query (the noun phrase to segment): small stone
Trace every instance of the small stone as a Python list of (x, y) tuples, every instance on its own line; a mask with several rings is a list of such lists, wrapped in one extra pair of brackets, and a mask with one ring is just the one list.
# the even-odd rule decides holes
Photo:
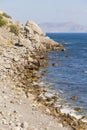
[(49, 115), (51, 113), (49, 109), (47, 108), (46, 107), (46, 111)]
[(28, 123), (26, 122), (22, 123), (21, 124), (21, 128), (28, 128)]
[(54, 63), (52, 63), (52, 66), (58, 66), (58, 64)]
[(49, 130), (49, 127), (46, 127), (45, 130)]
[(19, 61), (19, 57), (15, 57), (14, 60), (14, 61), (18, 62), (16, 61)]
[(2, 124), (7, 125), (8, 125), (8, 121), (7, 123), (6, 119), (2, 119)]
[(11, 100), (10, 103), (14, 104), (14, 101)]
[(16, 125), (17, 127), (22, 125), (21, 124), (19, 121)]
[(74, 100), (78, 100), (78, 97), (76, 96), (72, 96), (71, 99)]
[(1, 111), (0, 110), (0, 115), (4, 116), (3, 115), (3, 112)]
[(59, 127), (63, 127), (63, 126), (60, 122), (59, 125), (58, 123)]
[(74, 109), (78, 112), (82, 112), (82, 109), (80, 108), (76, 108)]

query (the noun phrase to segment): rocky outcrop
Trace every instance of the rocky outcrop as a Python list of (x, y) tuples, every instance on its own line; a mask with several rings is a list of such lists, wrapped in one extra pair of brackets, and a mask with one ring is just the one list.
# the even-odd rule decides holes
[[(25, 29), (27, 28), (29, 30), (29, 32), (32, 32), (32, 34), (37, 34), (42, 36), (45, 36), (45, 35), (41, 29), (36, 23), (34, 23), (33, 21), (27, 21), (26, 25), (25, 25)], [(30, 31), (31, 29), (32, 31)], [(30, 29), (30, 30), (29, 29)]]
[[(48, 50), (52, 50), (61, 49), (61, 47), (64, 51), (64, 47), (58, 43), (54, 41), (48, 37), (46, 37), (42, 30), (39, 27), (35, 22), (29, 21), (24, 25), (19, 22), (14, 22), (12, 19), (8, 18), (4, 18), (7, 19), (8, 25), (3, 27), (0, 27), (0, 44), (1, 58), (2, 60), (0, 61), (1, 67), (2, 68), (4, 68), (4, 70), (7, 76), (12, 77), (13, 79), (17, 77), (17, 75), (21, 74), (21, 70), (24, 72), (22, 73), (26, 72), (25, 69), (26, 67), (28, 71), (30, 70), (39, 69), (40, 65), (43, 66), (41, 65), (45, 66), (44, 56), (45, 52), (50, 51)], [(9, 25), (15, 25), (19, 30), (19, 34), (17, 37), (14, 33), (10, 32), (10, 28)], [(5, 61), (6, 63), (3, 62)], [(14, 73), (17, 72), (16, 74)], [(19, 78), (21, 79), (20, 76)], [(19, 69), (19, 73), (18, 71)]]
[[(31, 41), (31, 42), (34, 46), (36, 49), (41, 49), (42, 47), (45, 51), (48, 50), (53, 50), (51, 49), (56, 50), (57, 49), (64, 50), (65, 51), (64, 47), (58, 43), (54, 41), (48, 37), (45, 36), (45, 35), (38, 25), (35, 25), (37, 24), (31, 21), (26, 21), (28, 22), (24, 25), (26, 26), (21, 26), (22, 28), (20, 30), (20, 35), (23, 35), (21, 37), (25, 38), (30, 41)], [(23, 40), (22, 38), (21, 41)]]
[[(29, 48), (33, 47), (35, 49), (42, 49), (42, 47), (44, 51), (51, 50), (53, 50), (60, 49), (65, 51), (64, 47), (58, 43), (47, 37), (46, 36), (38, 25), (32, 21), (27, 21), (25, 25), (22, 24), (22, 23), (18, 21), (16, 22), (12, 20), (13, 19), (9, 17), (9, 19), (7, 14), (3, 15), (2, 13), (3, 17), (3, 20), (4, 18), (7, 22), (7, 26), (6, 27), (2, 27), (1, 29), (1, 33), (0, 37), (1, 35), (0, 39), (4, 39), (0, 41), (3, 42), (3, 40), (5, 40), (4, 42), (8, 43), (9, 41), (14, 44), (18, 42), (19, 42), (25, 46), (25, 47), (27, 46), (28, 48), (31, 47)], [(15, 36), (15, 34), (11, 32), (10, 31), (10, 24), (12, 27), (12, 25), (17, 27), (19, 31), (19, 32), (18, 36)], [(14, 29), (13, 31), (15, 31)]]

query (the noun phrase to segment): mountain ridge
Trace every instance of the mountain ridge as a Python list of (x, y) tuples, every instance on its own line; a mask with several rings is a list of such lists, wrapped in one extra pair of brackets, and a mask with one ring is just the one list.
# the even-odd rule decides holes
[(77, 23), (70, 21), (72, 22), (66, 22), (58, 23), (54, 23), (48, 22), (40, 24), (39, 25), (42, 29), (44, 32), (59, 32), (72, 33), (85, 32), (87, 32), (87, 26), (81, 25)]

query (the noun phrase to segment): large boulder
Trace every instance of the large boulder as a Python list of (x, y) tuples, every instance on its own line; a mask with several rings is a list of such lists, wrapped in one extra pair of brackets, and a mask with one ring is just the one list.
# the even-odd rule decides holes
[[(24, 25), (28, 28), (26, 29), (29, 29), (29, 32), (32, 32), (33, 31), (33, 34), (36, 34), (44, 36), (45, 35), (41, 29), (37, 24), (32, 21), (27, 21), (26, 25)], [(32, 31), (31, 31), (31, 30), (32, 30)]]

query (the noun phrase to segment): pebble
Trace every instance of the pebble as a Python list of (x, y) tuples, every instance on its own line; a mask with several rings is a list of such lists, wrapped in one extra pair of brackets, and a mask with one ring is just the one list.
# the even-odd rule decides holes
[(52, 66), (58, 66), (58, 64), (54, 63), (52, 63)]
[(76, 96), (72, 96), (71, 99), (74, 100), (78, 100), (78, 97)]
[(22, 125), (21, 124), (19, 121), (16, 125), (17, 127)]
[(60, 122), (59, 125), (58, 123), (59, 127), (63, 127), (63, 126)]
[(75, 108), (76, 111), (81, 113), (82, 111), (82, 109), (80, 108)]
[(49, 127), (46, 127), (45, 130), (49, 130)]
[(47, 108), (46, 107), (46, 111), (49, 115), (51, 113), (49, 109)]
[(7, 125), (8, 125), (8, 121), (7, 123), (6, 119), (2, 119), (2, 124)]
[(22, 123), (21, 124), (21, 128), (26, 128), (27, 130), (28, 126), (28, 123), (26, 122)]

